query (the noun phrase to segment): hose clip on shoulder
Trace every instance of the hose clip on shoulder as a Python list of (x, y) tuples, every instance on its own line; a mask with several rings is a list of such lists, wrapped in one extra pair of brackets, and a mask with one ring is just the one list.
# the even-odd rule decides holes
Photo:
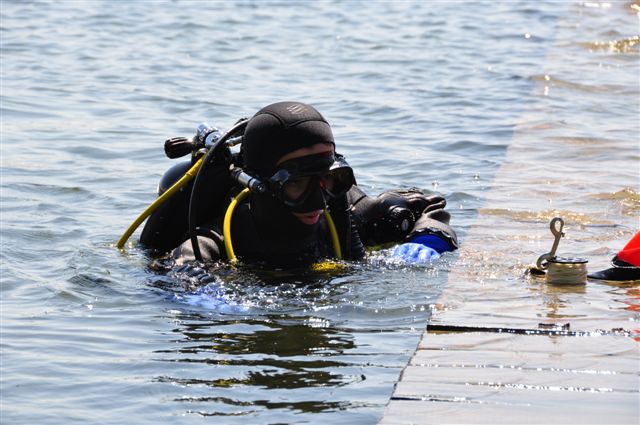
[(258, 193), (265, 193), (266, 189), (265, 185), (258, 179), (253, 177), (246, 173), (240, 168), (237, 167), (230, 170), (232, 179), (242, 186), (249, 189), (251, 192)]
[(233, 147), (242, 143), (243, 139), (243, 137), (241, 134), (240, 136), (232, 137), (227, 140), (226, 143), (225, 143), (227, 147)]

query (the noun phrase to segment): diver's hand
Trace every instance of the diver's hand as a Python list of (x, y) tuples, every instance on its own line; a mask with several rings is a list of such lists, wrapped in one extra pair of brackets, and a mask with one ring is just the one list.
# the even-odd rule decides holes
[(423, 264), (432, 262), (440, 258), (440, 254), (434, 249), (419, 243), (404, 243), (393, 248), (392, 255), (393, 258), (398, 259), (411, 264)]
[(432, 248), (441, 253), (447, 251), (453, 251), (457, 249), (458, 245), (456, 233), (449, 225), (450, 214), (439, 207), (438, 209), (430, 210), (426, 209), (422, 215), (416, 222), (412, 230), (407, 237), (407, 241), (416, 243), (420, 243)]

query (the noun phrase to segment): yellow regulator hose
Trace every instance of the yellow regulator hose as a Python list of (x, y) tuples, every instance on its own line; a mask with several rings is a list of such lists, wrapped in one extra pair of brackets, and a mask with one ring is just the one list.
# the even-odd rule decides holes
[(223, 222), (223, 238), (226, 252), (228, 260), (233, 264), (238, 261), (233, 250), (231, 236), (231, 221), (233, 213), (237, 205), (249, 195), (250, 191), (248, 188), (246, 188), (238, 194), (231, 202), (228, 207), (225, 214)]
[[(336, 258), (339, 260), (343, 259), (340, 245), (337, 230), (334, 222), (328, 210), (325, 207), (324, 213), (329, 229)], [(343, 263), (339, 263), (331, 260), (326, 260), (321, 262), (311, 265), (311, 269), (316, 272), (325, 273), (338, 273), (343, 271), (346, 267)]]
[[(234, 211), (238, 204), (244, 200), (249, 195), (250, 191), (248, 188), (244, 188), (230, 203), (226, 211), (223, 222), (223, 239), (228, 260), (232, 263), (232, 264), (238, 262), (233, 249), (231, 235), (231, 222)], [(342, 260), (342, 254), (337, 230), (334, 222), (328, 210), (325, 207), (324, 212), (329, 229), (334, 250), (338, 260)]]
[(204, 155), (175, 183), (143, 211), (129, 227), (118, 241), (116, 245), (117, 249), (122, 249), (131, 235), (143, 221), (176, 192), (186, 185), (190, 180), (194, 178), (203, 161)]
[(327, 208), (325, 208), (324, 213), (329, 229), (336, 257), (338, 260), (342, 260), (342, 255), (340, 243), (336, 227), (334, 222)]

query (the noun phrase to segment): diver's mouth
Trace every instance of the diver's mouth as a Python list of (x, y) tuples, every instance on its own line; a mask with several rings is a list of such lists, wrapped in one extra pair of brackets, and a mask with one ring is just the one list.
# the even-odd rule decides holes
[(319, 220), (320, 216), (321, 215), (323, 211), (321, 210), (317, 210), (313, 211), (304, 213), (293, 213), (303, 224), (310, 225), (316, 224)]

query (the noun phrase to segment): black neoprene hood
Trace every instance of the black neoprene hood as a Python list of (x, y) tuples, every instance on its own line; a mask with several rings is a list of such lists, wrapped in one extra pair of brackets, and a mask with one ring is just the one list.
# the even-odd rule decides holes
[(304, 103), (287, 101), (272, 104), (261, 109), (250, 120), (245, 130), (242, 145), (244, 163), (247, 170), (261, 177), (270, 177), (275, 173), (277, 161), (283, 156), (298, 149), (308, 147), (318, 143), (335, 143), (330, 126), (323, 116), (313, 107)]

